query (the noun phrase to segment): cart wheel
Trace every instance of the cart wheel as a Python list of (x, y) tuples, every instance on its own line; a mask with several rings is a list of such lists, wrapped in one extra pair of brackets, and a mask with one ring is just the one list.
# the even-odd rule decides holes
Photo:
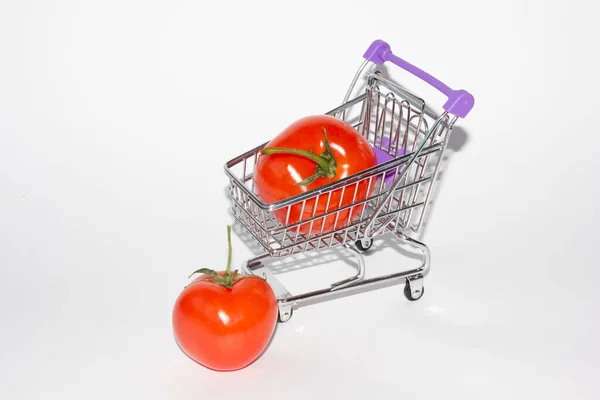
[(421, 286), (418, 292), (418, 294), (413, 295), (409, 281), (407, 280), (406, 284), (404, 288), (404, 294), (406, 298), (410, 301), (414, 301), (418, 300), (423, 297), (424, 291), (425, 291), (424, 286)]
[(281, 307), (279, 308), (278, 317), (278, 322), (280, 323), (284, 323), (290, 320), (293, 314), (293, 308), (291, 307)]
[(362, 239), (355, 242), (355, 243), (358, 249), (363, 252), (368, 250), (372, 247), (373, 243), (373, 240), (371, 239)]

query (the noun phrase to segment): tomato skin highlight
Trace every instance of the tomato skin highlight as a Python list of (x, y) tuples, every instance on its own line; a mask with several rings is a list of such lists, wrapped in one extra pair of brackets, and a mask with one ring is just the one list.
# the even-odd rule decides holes
[[(349, 124), (332, 116), (324, 115), (313, 115), (297, 120), (269, 142), (265, 147), (298, 149), (307, 151), (311, 150), (318, 155), (325, 151), (324, 128), (337, 165), (335, 177), (329, 178), (319, 177), (313, 182), (303, 186), (298, 183), (315, 174), (316, 163), (308, 158), (293, 154), (260, 154), (254, 169), (254, 181), (256, 193), (261, 200), (268, 204), (274, 203), (298, 194), (317, 188), (347, 177), (376, 165), (376, 155), (369, 142)], [(376, 183), (374, 179), (369, 186), (369, 180), (334, 191), (329, 195), (320, 195), (317, 203), (316, 198), (307, 199), (303, 210), (301, 202), (292, 205), (289, 210), (285, 207), (274, 211), (274, 215), (282, 225), (290, 225), (331, 212), (365, 199), (369, 195), (373, 193)], [(312, 225), (308, 222), (300, 225), (299, 232), (303, 234), (319, 234), (321, 230), (325, 233), (342, 227), (356, 219), (362, 212), (364, 206), (356, 206), (339, 212), (337, 218), (335, 213), (324, 218), (318, 218), (313, 221)]]
[(231, 289), (212, 282), (210, 275), (202, 275), (190, 283), (178, 296), (173, 309), (172, 319), (175, 338), (182, 351), (201, 365), (216, 371), (232, 371), (244, 368), (256, 360), (266, 348), (274, 332), (277, 323), (278, 309), (277, 300), (269, 284), (262, 278), (253, 276), (245, 277), (234, 282)]

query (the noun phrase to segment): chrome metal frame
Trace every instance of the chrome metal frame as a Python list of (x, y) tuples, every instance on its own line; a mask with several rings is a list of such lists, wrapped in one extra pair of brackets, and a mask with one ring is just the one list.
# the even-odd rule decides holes
[[(445, 112), (437, 115), (427, 107), (425, 101), (382, 76), (373, 63), (363, 62), (356, 73), (341, 105), (325, 114), (336, 116), (351, 124), (374, 146), (390, 155), (390, 160), (354, 175), (276, 203), (266, 204), (254, 192), (253, 169), (260, 151), (268, 143), (264, 143), (225, 163), (225, 172), (229, 179), (228, 194), (231, 200), (231, 215), (264, 248), (264, 253), (244, 263), (242, 268), (244, 272), (266, 277), (277, 295), (281, 321), (287, 321), (292, 316), (292, 309), (309, 299), (325, 298), (332, 294), (394, 280), (406, 282), (405, 292), (411, 300), (418, 299), (423, 293), (423, 278), (428, 274), (430, 266), (430, 252), (426, 245), (408, 236), (409, 230), (416, 233), (420, 231), (449, 135), (457, 118)], [(341, 245), (356, 257), (357, 274), (323, 289), (296, 295), (288, 292), (265, 264), (267, 260), (290, 256), (298, 253), (334, 247)], [(406, 271), (365, 279), (365, 261), (359, 247), (365, 248), (374, 238), (390, 233), (421, 252), (423, 261), (419, 267)], [(361, 75), (365, 77), (367, 84), (364, 93), (349, 99)], [(312, 216), (297, 220), (290, 219), (292, 207), (301, 207), (300, 215), (312, 207)], [(352, 191), (354, 202), (342, 208), (341, 200), (346, 190)], [(367, 187), (365, 198), (355, 198), (360, 186)], [(325, 212), (316, 215), (317, 206), (324, 203)], [(324, 231), (325, 221), (333, 222), (333, 229)], [(337, 206), (330, 201), (337, 196), (340, 200)], [(402, 149), (405, 154), (398, 155), (398, 149)], [(285, 222), (281, 222), (281, 215), (285, 215)]]

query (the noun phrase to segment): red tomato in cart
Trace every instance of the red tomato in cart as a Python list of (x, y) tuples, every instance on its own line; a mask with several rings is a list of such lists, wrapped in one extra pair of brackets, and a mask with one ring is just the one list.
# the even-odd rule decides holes
[[(261, 151), (254, 169), (254, 180), (256, 193), (261, 200), (269, 204), (315, 189), (363, 171), (376, 165), (376, 155), (371, 145), (360, 133), (347, 123), (332, 116), (322, 115), (303, 117), (292, 124), (268, 143)], [(280, 223), (287, 226), (316, 218), (303, 224), (299, 228), (300, 234), (327, 232), (342, 228), (360, 216), (364, 206), (351, 206), (355, 203), (365, 199), (374, 191), (376, 181), (366, 179), (359, 182), (318, 197), (312, 197), (304, 202), (297, 202), (290, 206), (275, 210), (274, 214)], [(290, 232), (296, 232), (295, 226)]]
[[(230, 255), (226, 270), (218, 272), (208, 269), (197, 270), (203, 274), (191, 282), (178, 296), (173, 309), (172, 320), (175, 339), (183, 352), (200, 364), (208, 368), (219, 371), (230, 371), (242, 369), (256, 360), (264, 351), (274, 332), (277, 323), (278, 307), (276, 296), (270, 286), (263, 278), (252, 275), (239, 275), (237, 271), (230, 271), (231, 259), (231, 244)], [(230, 242), (230, 227), (228, 227), (228, 236)]]

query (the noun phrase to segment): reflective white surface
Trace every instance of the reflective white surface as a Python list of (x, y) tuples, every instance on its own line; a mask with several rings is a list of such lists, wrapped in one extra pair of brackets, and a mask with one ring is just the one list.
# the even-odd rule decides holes
[[(0, 399), (226, 399), (325, 398), (598, 399), (600, 362), (598, 307), (598, 183), (600, 138), (596, 125), (599, 62), (593, 49), (598, 30), (591, 5), (585, 2), (504, 1), (497, 6), (475, 1), (379, 2), (376, 6), (341, 2), (268, 3), (264, 1), (223, 3), (112, 1), (4, 2), (0, 5), (0, 334)], [(432, 269), (425, 281), (425, 296), (416, 303), (405, 300), (400, 284), (299, 308), (288, 323), (279, 326), (267, 353), (243, 371), (224, 374), (207, 371), (183, 355), (171, 337), (170, 309), (190, 272), (200, 267), (223, 268), (227, 257), (225, 226), (229, 222), (223, 162), (268, 139), (298, 117), (328, 111), (339, 104), (368, 44), (379, 37), (389, 42), (396, 53), (454, 87), (468, 89), (477, 99), (473, 113), (459, 123), (422, 239), (432, 250)], [(300, 257), (281, 278), (290, 292), (317, 288), (354, 272), (334, 254)], [(368, 275), (415, 264), (389, 240), (377, 240), (366, 260)], [(389, 73), (438, 108), (444, 102), (437, 94), (389, 66)], [(237, 235), (233, 239), (235, 265), (253, 256), (252, 248)]]

